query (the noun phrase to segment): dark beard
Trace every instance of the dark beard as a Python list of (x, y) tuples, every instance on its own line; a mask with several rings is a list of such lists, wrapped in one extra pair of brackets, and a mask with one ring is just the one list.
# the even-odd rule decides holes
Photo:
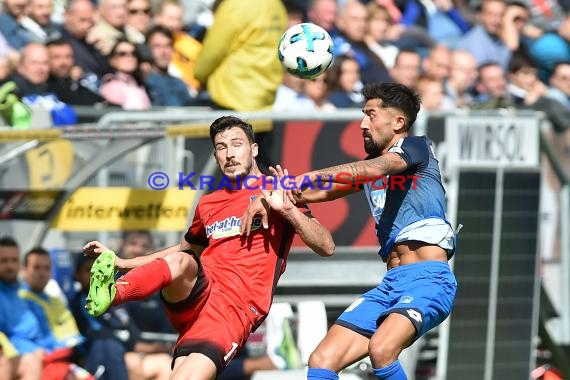
[(366, 153), (370, 156), (377, 157), (381, 155), (381, 148), (374, 140), (370, 138), (369, 141), (365, 140), (364, 145), (364, 149)]

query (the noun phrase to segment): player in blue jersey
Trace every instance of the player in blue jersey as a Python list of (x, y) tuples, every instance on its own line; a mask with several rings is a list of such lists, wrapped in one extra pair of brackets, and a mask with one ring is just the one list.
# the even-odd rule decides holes
[[(456, 280), (448, 264), (455, 251), (455, 232), (446, 217), (445, 195), (438, 163), (428, 138), (408, 135), (420, 108), (420, 98), (405, 86), (393, 83), (367, 84), (362, 91), (365, 101), (361, 126), (368, 159), (309, 172), (295, 178), (297, 183), (307, 184), (307, 177), (316, 185), (330, 178), (334, 186), (313, 186), (304, 191), (292, 191), (296, 200), (310, 203), (329, 201), (364, 189), (374, 218), (381, 247), (379, 254), (387, 265), (388, 271), (380, 284), (357, 299), (340, 315), (309, 359), (308, 380), (338, 380), (338, 372), (366, 356), (370, 356), (375, 375), (380, 379), (399, 380), (408, 379), (398, 359), (401, 352), (429, 330), (443, 322), (451, 312), (457, 286)], [(243, 226), (248, 226), (247, 220), (257, 213), (265, 214), (260, 203), (252, 204), (244, 216)], [(278, 167), (272, 172), (279, 177), (286, 178), (287, 172)], [(363, 178), (375, 178), (375, 182), (357, 186)], [(353, 185), (350, 190), (346, 190), (347, 177)], [(245, 227), (243, 233), (249, 233)]]

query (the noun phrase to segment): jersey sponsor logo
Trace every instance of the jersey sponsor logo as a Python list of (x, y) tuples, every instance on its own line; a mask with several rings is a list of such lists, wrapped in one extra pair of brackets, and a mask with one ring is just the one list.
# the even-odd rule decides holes
[[(206, 225), (206, 232), (207, 238), (219, 239), (239, 235), (240, 233), (241, 219), (235, 216), (231, 216), (221, 221), (215, 221), (211, 224)], [(262, 224), (262, 221), (260, 217), (255, 217), (257, 218), (253, 218), (251, 231), (254, 231), (260, 228)]]
[(398, 302), (398, 303), (407, 304), (411, 303), (412, 302), (414, 298), (410, 296), (402, 296)]

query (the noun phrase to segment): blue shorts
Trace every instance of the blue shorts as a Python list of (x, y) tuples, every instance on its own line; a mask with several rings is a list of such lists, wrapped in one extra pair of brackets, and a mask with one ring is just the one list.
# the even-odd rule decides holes
[(389, 270), (380, 284), (357, 299), (341, 314), (335, 323), (350, 329), (370, 338), (382, 322), (390, 313), (398, 313), (407, 317), (415, 326), (417, 333), (416, 339), (438, 325), (446, 319), (451, 312), (457, 288), (457, 283), (454, 275), (447, 263), (436, 261), (430, 261), (399, 266)]

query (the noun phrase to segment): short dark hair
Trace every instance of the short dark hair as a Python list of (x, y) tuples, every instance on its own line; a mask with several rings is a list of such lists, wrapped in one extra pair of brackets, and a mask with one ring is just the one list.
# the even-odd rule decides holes
[(520, 53), (514, 53), (508, 63), (508, 73), (514, 74), (523, 69), (527, 68), (538, 69), (538, 66), (531, 57), (526, 54)]
[(378, 99), (382, 100), (381, 108), (394, 108), (398, 109), (404, 113), (406, 117), (406, 130), (409, 130), (415, 121), (421, 105), (421, 98), (405, 85), (397, 83), (370, 83), (365, 85), (362, 91), (362, 94), (366, 102), (373, 99)]
[(5, 247), (12, 247), (19, 248), (18, 244), (14, 238), (10, 236), (3, 236), (1, 237), (0, 238), (0, 246)]
[(34, 247), (27, 252), (24, 257), (24, 266), (27, 266), (28, 262), (28, 258), (33, 255), (45, 256), (50, 257), (50, 255), (48, 251), (42, 247), (36, 246), (38, 247)]
[(172, 45), (174, 41), (174, 37), (172, 32), (167, 28), (161, 25), (154, 25), (154, 26), (150, 28), (146, 34), (146, 38), (144, 39), (148, 42), (156, 34), (161, 34), (167, 37), (171, 42)]
[(254, 143), (255, 138), (252, 125), (235, 116), (224, 116), (217, 119), (211, 124), (210, 129), (210, 137), (213, 145), (214, 144), (215, 136), (220, 133), (230, 128), (235, 127), (242, 129), (246, 135), (250, 143)]
[(72, 46), (70, 42), (67, 40), (61, 37), (59, 38), (51, 39), (46, 42), (46, 47), (55, 46), (62, 46), (69, 45), (70, 47)]

